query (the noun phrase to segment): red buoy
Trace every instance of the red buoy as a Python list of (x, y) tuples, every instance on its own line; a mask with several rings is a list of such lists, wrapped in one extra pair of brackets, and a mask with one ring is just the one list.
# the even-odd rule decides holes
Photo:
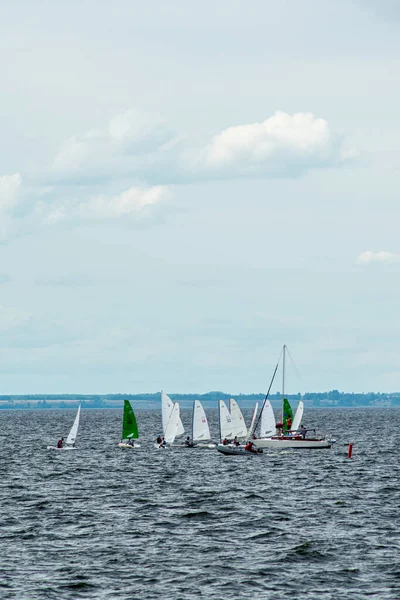
[(348, 449), (348, 457), (349, 459), (352, 458), (353, 443), (350, 443)]

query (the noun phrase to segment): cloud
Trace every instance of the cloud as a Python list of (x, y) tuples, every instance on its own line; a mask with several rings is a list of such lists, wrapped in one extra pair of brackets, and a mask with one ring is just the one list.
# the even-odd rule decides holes
[(337, 142), (330, 132), (327, 122), (323, 119), (317, 118), (311, 113), (297, 113), (292, 115), (278, 111), (263, 122), (231, 127), (215, 136), (205, 152), (205, 163), (211, 171), (228, 172), (245, 176), (258, 175), (290, 174), (291, 169), (303, 171), (318, 166), (337, 163), (340, 157), (337, 146)]
[(71, 137), (62, 144), (47, 175), (50, 181), (60, 181), (72, 183), (88, 182), (106, 179), (110, 177), (129, 175), (145, 171), (148, 164), (150, 155), (161, 152), (165, 146), (170, 148), (174, 143), (176, 135), (159, 115), (155, 115), (131, 109), (113, 117), (105, 127)]
[(144, 187), (138, 187), (134, 186), (119, 194), (110, 196), (102, 195), (94, 196), (81, 201), (55, 205), (49, 205), (43, 202), (37, 204), (37, 213), (41, 215), (42, 224), (46, 226), (68, 225), (86, 222), (121, 220), (127, 221), (131, 224), (137, 222), (150, 221), (155, 211), (155, 207), (165, 202), (169, 195), (168, 189), (162, 186)]
[(375, 252), (368, 250), (359, 254), (356, 260), (358, 264), (386, 263), (395, 263), (400, 262), (400, 255), (395, 253), (384, 251)]
[(21, 177), (19, 173), (16, 173), (12, 175), (8, 175), (0, 176), (0, 213), (3, 213), (11, 211), (17, 203), (18, 194), (21, 184)]
[(72, 184), (105, 181), (117, 177), (129, 177), (157, 185), (172, 183), (183, 183), (242, 177), (253, 177), (298, 176), (313, 168), (338, 165), (354, 157), (354, 150), (345, 148), (341, 139), (331, 133), (327, 121), (310, 113), (289, 114), (279, 110), (262, 122), (229, 127), (216, 135), (208, 142), (197, 147), (168, 127), (162, 117), (139, 112), (132, 109), (112, 118), (106, 127), (73, 136), (62, 145), (48, 174), (49, 180)]
[(160, 210), (169, 194), (167, 185), (255, 177), (297, 177), (315, 168), (340, 165), (351, 156), (338, 137), (332, 134), (326, 121), (309, 113), (287, 114), (279, 110), (262, 122), (229, 127), (203, 143), (196, 146), (170, 128), (162, 117), (131, 109), (112, 118), (105, 126), (72, 136), (62, 144), (49, 168), (37, 172), (36, 176), (24, 177), (24, 187), (20, 173), (0, 177), (0, 242), (23, 235), (44, 227), (71, 227), (81, 224), (120, 220), (132, 226), (149, 226), (160, 221)]

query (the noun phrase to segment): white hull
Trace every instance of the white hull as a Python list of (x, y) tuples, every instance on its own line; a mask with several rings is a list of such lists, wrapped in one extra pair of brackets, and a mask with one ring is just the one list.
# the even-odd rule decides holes
[(140, 448), (140, 444), (136, 444), (133, 446), (129, 444), (121, 442), (117, 445), (121, 448), (135, 449)]
[(230, 445), (218, 444), (216, 447), (219, 452), (226, 455), (241, 455), (243, 456), (258, 455), (262, 453), (262, 450), (257, 450), (257, 452), (246, 451), (244, 446), (236, 446)]
[(60, 448), (61, 447), (53, 446), (47, 446), (47, 450), (62, 450), (60, 451), (69, 450), (76, 450), (76, 448), (72, 446), (64, 446)]
[(311, 449), (330, 448), (332, 444), (330, 440), (322, 439), (284, 438), (272, 438), (261, 438), (253, 440), (258, 448), (271, 448), (284, 449), (288, 448), (301, 449)]
[(172, 444), (172, 447), (183, 448), (190, 448), (209, 449), (214, 449), (216, 448), (216, 444), (209, 442), (211, 443), (203, 442), (194, 442), (194, 444), (190, 446), (188, 446), (185, 444)]
[(171, 449), (167, 446), (163, 446), (156, 443), (154, 443), (154, 448), (160, 450), (168, 450)]

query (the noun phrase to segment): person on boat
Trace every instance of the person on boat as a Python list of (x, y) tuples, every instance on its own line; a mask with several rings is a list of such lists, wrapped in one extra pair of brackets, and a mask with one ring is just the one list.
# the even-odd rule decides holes
[(194, 445), (189, 436), (188, 435), (184, 443), (186, 447), (193, 447)]
[(162, 437), (162, 441), (161, 442), (160, 447), (165, 448), (167, 444), (165, 439), (166, 438)]
[(227, 445), (229, 444), (229, 440), (225, 437), (222, 442), (223, 445)]
[(307, 431), (306, 427), (302, 424), (300, 427), (299, 431), (303, 439), (305, 439)]
[(130, 445), (130, 446), (134, 447), (134, 441), (132, 438), (128, 440), (128, 445)]
[(256, 453), (256, 449), (255, 449), (252, 441), (248, 441), (245, 446), (245, 451), (252, 452)]
[(281, 421), (276, 424), (276, 432), (278, 436), (281, 436), (283, 427), (283, 423)]
[(240, 444), (239, 440), (238, 439), (236, 435), (233, 441), (233, 442), (235, 446), (239, 446)]
[(62, 439), (58, 440), (57, 444), (57, 448), (62, 448), (63, 446), (63, 444), (64, 438), (60, 438)]
[(157, 444), (161, 445), (160, 444), (162, 443), (162, 439), (160, 435), (159, 434), (156, 440)]
[(287, 420), (287, 431), (290, 431), (292, 426), (292, 420), (290, 416), (289, 416)]

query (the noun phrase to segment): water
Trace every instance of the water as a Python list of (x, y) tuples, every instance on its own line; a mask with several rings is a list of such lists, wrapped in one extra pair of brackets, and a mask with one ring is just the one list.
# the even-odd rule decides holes
[[(332, 450), (268, 451), (257, 457), (225, 457), (213, 450), (185, 449), (155, 451), (152, 440), (160, 431), (160, 414), (155, 411), (137, 411), (142, 444), (141, 450), (121, 450), (116, 447), (120, 430), (121, 411), (108, 410), (83, 412), (76, 452), (45, 451), (46, 445), (67, 434), (75, 416), (72, 411), (1, 411), (0, 416), (1, 485), (0, 558), (0, 599), (41, 599), (151, 600), (224, 599), (282, 600), (287, 598), (329, 600), (373, 598), (381, 600), (400, 598), (399, 471), (400, 411), (367, 409), (332, 410), (324, 409), (307, 412), (306, 426), (323, 425), (338, 438)], [(347, 460), (348, 441), (355, 441), (353, 459)], [(209, 411), (212, 431), (216, 432), (216, 411)], [(184, 410), (181, 418), (187, 427), (190, 422), (190, 413)]]

